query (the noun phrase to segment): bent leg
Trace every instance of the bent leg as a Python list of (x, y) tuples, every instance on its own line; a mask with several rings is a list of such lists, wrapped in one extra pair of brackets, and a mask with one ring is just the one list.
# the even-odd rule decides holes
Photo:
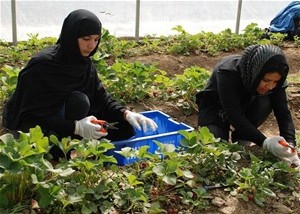
[(262, 123), (266, 121), (272, 111), (271, 102), (269, 96), (257, 96), (251, 104), (250, 104), (245, 113), (246, 117), (250, 122), (252, 124), (256, 127), (259, 127)]
[(228, 143), (229, 139), (229, 128), (227, 129), (228, 128), (223, 128), (219, 126), (213, 125), (208, 125), (206, 126), (209, 130), (214, 136), (216, 138), (222, 138), (220, 139), (227, 141)]
[[(90, 103), (88, 97), (84, 94), (80, 92), (76, 91), (75, 91), (71, 93), (71, 94), (66, 100), (61, 109), (57, 114), (58, 115), (63, 118), (65, 118), (71, 120), (78, 120), (83, 118), (87, 116), (90, 107)], [(54, 160), (58, 160), (60, 158), (64, 157), (63, 153), (62, 152), (57, 146), (53, 146), (50, 151), (50, 153), (52, 156)], [(72, 138), (79, 137), (74, 135), (73, 135)], [(67, 154), (67, 158), (69, 158), (70, 154)]]
[[(266, 121), (272, 111), (271, 103), (270, 100), (269, 96), (257, 96), (250, 104), (247, 109), (245, 113), (246, 118), (248, 119), (250, 123), (254, 125), (257, 128), (264, 122)], [(232, 142), (236, 142), (236, 141), (241, 145), (250, 145), (251, 142), (247, 141), (241, 137), (234, 131), (232, 133)]]
[(87, 116), (90, 108), (90, 102), (87, 96), (81, 92), (75, 91), (73, 92), (72, 92), (70, 96), (66, 99), (65, 104), (64, 112), (64, 116), (66, 119), (75, 120), (79, 120)]

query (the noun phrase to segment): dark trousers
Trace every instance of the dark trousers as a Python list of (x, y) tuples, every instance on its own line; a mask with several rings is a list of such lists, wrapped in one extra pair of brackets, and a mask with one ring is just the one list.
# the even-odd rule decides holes
[[(65, 103), (61, 111), (57, 114), (59, 114), (63, 117), (70, 120), (79, 120), (87, 116), (92, 115), (93, 115), (99, 119), (103, 120), (107, 120), (108, 117), (105, 117), (105, 115), (101, 117), (101, 112), (90, 112), (90, 103), (88, 97), (84, 94), (80, 92), (76, 91), (74, 91), (68, 98)], [(111, 129), (108, 130), (108, 135), (104, 138), (106, 138), (112, 141), (115, 141), (127, 139), (133, 136), (134, 134), (134, 130), (132, 126), (126, 121), (124, 120), (120, 120), (122, 121), (117, 121), (118, 123), (119, 124), (115, 125), (118, 129), (117, 130)], [(115, 121), (106, 121), (109, 122), (117, 122)]]
[[(211, 103), (205, 104), (205, 100), (202, 100), (202, 104), (199, 103), (198, 125), (201, 127), (205, 125), (216, 138), (220, 138), (224, 140), (229, 141), (231, 131), (229, 122), (223, 117), (222, 110), (215, 108), (216, 105)], [(272, 110), (270, 99), (268, 96), (256, 96), (248, 105), (245, 110), (245, 116), (251, 124), (258, 128), (262, 123), (266, 121)], [(239, 140), (248, 140), (243, 138), (243, 136), (238, 136), (234, 130), (233, 130), (231, 134), (231, 142), (235, 142)]]
[[(87, 116), (93, 115), (99, 119), (106, 120), (105, 116), (100, 118), (101, 112), (90, 112), (90, 101), (86, 95), (78, 91), (74, 91), (66, 100), (62, 106), (60, 110), (53, 116), (58, 116), (62, 118), (74, 121), (79, 120)], [(106, 121), (109, 122), (119, 122), (115, 125), (118, 129), (117, 130), (109, 129), (108, 134), (105, 138), (113, 141), (124, 140), (134, 136), (134, 130), (132, 126), (125, 120), (119, 121)], [(59, 157), (63, 157), (63, 154), (58, 147), (54, 146), (50, 151), (50, 153), (53, 157), (56, 161)], [(34, 120), (29, 119), (21, 124), (20, 130), (25, 131), (32, 127), (36, 126), (35, 122), (29, 122)], [(68, 136), (60, 136), (56, 133), (51, 130), (47, 130), (43, 129), (43, 133), (47, 136), (54, 134), (60, 139)], [(71, 135), (72, 138), (82, 138), (79, 136), (75, 135)]]

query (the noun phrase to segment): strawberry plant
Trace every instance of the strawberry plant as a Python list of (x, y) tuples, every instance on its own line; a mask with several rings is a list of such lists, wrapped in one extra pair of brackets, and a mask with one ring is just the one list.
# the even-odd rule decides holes
[[(0, 84), (1, 88), (0, 93), (0, 97), (3, 102), (8, 99), (13, 93), (15, 89), (17, 82), (17, 80), (20, 69), (16, 68), (13, 68), (9, 66), (4, 66), (0, 72), (0, 78), (1, 76)], [(2, 104), (3, 105), (5, 103), (2, 103)]]
[(157, 71), (155, 65), (149, 64), (143, 64), (139, 62), (129, 63), (122, 60), (117, 60), (111, 67), (105, 68), (101, 65), (98, 65), (100, 76), (106, 86), (111, 93), (113, 97), (122, 103), (134, 102), (142, 100), (148, 97), (148, 90), (152, 84), (155, 78)]
[[(20, 138), (15, 138), (9, 134), (5, 134), (0, 137), (0, 213), (147, 213), (175, 213), (182, 212), (201, 213), (209, 208), (212, 197), (210, 189), (216, 187), (225, 188), (224, 193), (264, 206), (267, 198), (272, 197), (279, 191), (283, 191), (288, 195), (285, 199), (289, 204), (299, 199), (299, 170), (291, 168), (285, 163), (265, 153), (254, 155), (239, 145), (217, 139), (204, 127), (191, 132), (179, 131), (182, 136), (181, 147), (177, 148), (173, 145), (156, 142), (157, 148), (154, 154), (149, 153), (147, 145), (137, 149), (127, 147), (115, 152), (128, 158), (136, 158), (140, 161), (124, 166), (117, 166), (115, 157), (106, 155), (115, 146), (106, 139), (96, 140), (82, 140), (67, 138), (59, 140), (54, 136), (46, 137), (38, 126), (27, 133), (20, 133)], [(158, 69), (156, 63), (148, 64), (137, 61), (133, 62), (127, 61), (127, 57), (157, 53), (181, 54), (185, 55), (205, 53), (215, 55), (222, 51), (232, 51), (253, 44), (269, 43), (283, 45), (282, 35), (275, 35), (268, 40), (260, 40), (263, 31), (254, 24), (250, 24), (239, 36), (227, 29), (218, 34), (203, 31), (192, 36), (179, 25), (172, 30), (178, 31), (177, 35), (166, 37), (145, 37), (138, 42), (114, 37), (104, 28), (99, 49), (93, 59), (104, 84), (117, 100), (125, 104), (132, 102), (142, 102), (149, 98), (173, 103), (187, 115), (197, 110), (195, 103), (195, 94), (205, 86), (209, 73), (206, 69), (194, 66), (186, 68), (182, 74), (170, 75), (165, 71)], [(38, 39), (38, 34), (31, 35), (29, 41), (19, 42), (15, 47), (0, 41), (1, 88), (0, 93), (2, 104), (10, 97), (16, 86), (18, 73), (32, 55), (42, 48), (55, 43), (55, 38)], [(56, 163), (50, 161), (49, 150), (55, 144), (65, 155)]]
[(36, 129), (31, 129), (29, 136), (22, 132), (19, 139), (15, 139), (11, 134), (6, 134), (1, 136), (0, 153), (0, 181), (1, 185), (0, 192), (0, 207), (11, 207), (24, 201), (29, 199), (31, 195), (31, 190), (34, 186), (30, 178), (31, 174), (37, 174), (44, 177), (43, 157), (49, 150), (49, 145), (48, 140), (42, 133), (40, 128)]
[[(117, 161), (112, 157), (104, 155), (115, 146), (103, 138), (101, 141), (91, 140), (72, 140), (67, 138), (60, 141), (54, 136), (44, 137), (40, 128), (36, 127), (27, 134), (20, 132), (20, 138), (16, 139), (8, 133), (0, 137), (0, 173), (1, 191), (0, 209), (10, 211), (17, 209), (31, 209), (30, 205), (22, 206), (33, 200), (35, 205), (41, 212), (54, 213), (62, 211), (66, 213), (78, 212), (83, 213), (107, 213), (115, 211), (127, 212), (154, 213), (169, 212), (172, 206), (172, 212), (177, 212), (181, 210), (198, 211), (207, 209), (210, 203), (211, 196), (206, 188), (207, 185), (221, 184), (225, 187), (229, 186), (232, 192), (237, 191), (237, 196), (249, 201), (253, 200), (262, 207), (266, 197), (274, 197), (273, 188), (287, 189), (297, 185), (299, 181), (299, 173), (296, 169), (287, 168), (287, 164), (280, 162), (273, 164), (268, 161), (262, 161), (250, 153), (251, 167), (243, 167), (239, 163), (242, 158), (248, 157), (237, 144), (230, 144), (217, 139), (204, 127), (193, 132), (179, 131), (183, 135), (182, 148), (175, 148), (174, 145), (157, 142), (157, 149), (154, 155), (147, 151), (148, 147), (142, 147), (138, 150), (124, 149), (118, 154), (138, 157), (141, 161), (123, 167), (119, 167), (113, 164)], [(65, 154), (72, 152), (70, 159), (61, 159), (57, 164), (53, 165), (49, 162), (47, 154), (53, 143), (59, 147)], [(283, 182), (280, 179), (282, 173), (288, 173), (290, 179)]]
[(273, 178), (272, 174), (268, 169), (272, 162), (263, 162), (251, 154), (251, 164), (250, 168), (242, 168), (238, 174), (240, 178), (235, 181), (238, 186), (237, 191), (241, 194), (237, 195), (247, 201), (251, 200), (250, 201), (254, 200), (256, 204), (260, 206), (264, 206), (265, 199), (267, 196), (272, 197), (276, 196), (274, 192), (270, 188), (273, 182)]
[(201, 91), (205, 86), (210, 75), (210, 72), (202, 68), (195, 66), (191, 66), (193, 67), (187, 68), (183, 71), (183, 74), (176, 75), (173, 79), (173, 84), (172, 84), (174, 88), (173, 93), (169, 96), (173, 99), (177, 99), (177, 104), (187, 115), (191, 114), (191, 112), (199, 110), (196, 104), (195, 96), (197, 92)]

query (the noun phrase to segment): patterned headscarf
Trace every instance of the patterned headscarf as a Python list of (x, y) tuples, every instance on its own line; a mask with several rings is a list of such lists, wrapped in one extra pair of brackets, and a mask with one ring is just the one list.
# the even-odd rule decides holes
[(256, 89), (260, 81), (266, 73), (273, 72), (279, 72), (282, 76), (282, 77), (277, 86), (278, 87), (282, 85), (285, 80), (288, 73), (289, 68), (287, 64), (286, 59), (283, 52), (279, 47), (272, 45), (253, 45), (246, 48), (242, 56), (239, 64), (239, 68), (241, 75), (242, 80), (244, 85), (248, 91), (252, 93), (256, 93)]

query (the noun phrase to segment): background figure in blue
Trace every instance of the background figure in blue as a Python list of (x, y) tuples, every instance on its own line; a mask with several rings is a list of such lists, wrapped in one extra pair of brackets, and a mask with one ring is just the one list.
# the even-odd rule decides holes
[[(300, 162), (296, 152), (291, 153), (291, 148), (280, 144), (283, 141), (287, 141), (291, 146), (296, 146), (295, 134), (295, 130), (288, 104), (285, 90), (287, 86), (286, 79), (289, 69), (284, 53), (279, 47), (271, 45), (253, 45), (246, 48), (242, 55), (233, 55), (224, 58), (216, 65), (205, 89), (196, 95), (199, 111), (198, 126), (206, 126), (216, 136), (229, 142), (230, 136), (232, 142), (238, 142), (242, 144), (246, 142), (252, 142), (266, 149), (276, 156), (300, 166)], [(273, 110), (279, 126), (280, 136), (266, 137), (258, 128), (268, 117)]]
[(300, 36), (300, 24), (299, 26), (300, 18), (300, 1), (293, 1), (290, 3), (275, 16), (270, 23), (270, 26), (269, 31), (275, 33), (286, 33), (289, 40), (293, 40), (294, 38), (292, 37), (296, 36)]
[[(60, 138), (70, 136), (77, 138), (97, 139), (104, 137), (113, 141), (126, 139), (134, 136), (134, 128), (145, 131), (149, 128), (154, 130), (158, 127), (155, 122), (141, 114), (130, 111), (113, 99), (110, 94), (106, 91), (98, 77), (97, 71), (91, 57), (96, 53), (101, 37), (101, 30), (102, 26), (100, 21), (96, 15), (87, 10), (80, 9), (72, 12), (66, 17), (63, 24), (61, 33), (56, 45), (45, 49), (33, 56), (27, 65), (20, 73), (18, 77), (18, 83), (15, 92), (5, 105), (3, 115), (3, 125), (11, 131), (20, 130), (24, 132), (28, 132), (30, 128), (40, 125), (46, 135), (55, 134)], [(111, 129), (107, 132), (100, 132), (101, 126), (90, 122), (95, 119), (105, 120), (108, 122), (118, 122), (117, 126), (118, 130)], [(55, 147), (50, 151), (55, 160), (63, 154)]]

